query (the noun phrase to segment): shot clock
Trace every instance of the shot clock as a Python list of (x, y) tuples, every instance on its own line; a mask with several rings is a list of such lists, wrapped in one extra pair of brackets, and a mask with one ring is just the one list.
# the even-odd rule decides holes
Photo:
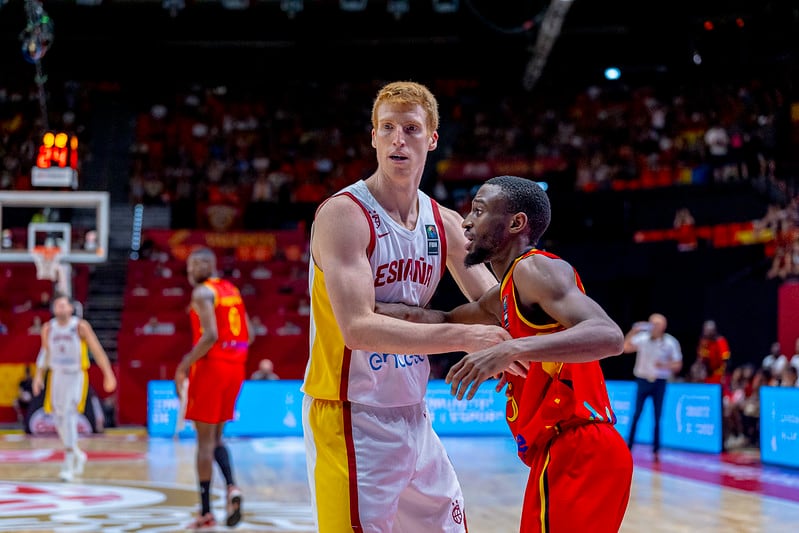
[(78, 167), (79, 145), (77, 136), (63, 132), (46, 132), (42, 137), (37, 154), (36, 161), (31, 174), (32, 185), (36, 187), (69, 187), (76, 189), (78, 185), (77, 178)]

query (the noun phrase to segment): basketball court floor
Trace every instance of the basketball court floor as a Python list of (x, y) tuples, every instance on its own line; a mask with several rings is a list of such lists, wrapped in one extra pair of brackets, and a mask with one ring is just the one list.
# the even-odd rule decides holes
[[(66, 484), (56, 480), (62, 457), (56, 437), (31, 437), (12, 431), (0, 435), (0, 531), (113, 532), (141, 531), (154, 532), (181, 531), (196, 510), (197, 500), (194, 469), (194, 441), (148, 437), (143, 430), (111, 430), (103, 435), (83, 438), (80, 443), (90, 457), (82, 480)], [(635, 447), (635, 469), (631, 499), (622, 532), (795, 532), (799, 521), (799, 471), (761, 465), (755, 453), (738, 452), (721, 456), (662, 450), (660, 463), (652, 464), (648, 447)], [(301, 437), (276, 438), (228, 439), (238, 483), (244, 491), (244, 521), (234, 530), (309, 533), (313, 531), (302, 441)], [(517, 527), (527, 472), (515, 455), (514, 442), (510, 437), (447, 437), (442, 439), (458, 472), (464, 489), (469, 530), (476, 533), (513, 533)], [(219, 473), (215, 471), (215, 511), (220, 519), (225, 514)]]

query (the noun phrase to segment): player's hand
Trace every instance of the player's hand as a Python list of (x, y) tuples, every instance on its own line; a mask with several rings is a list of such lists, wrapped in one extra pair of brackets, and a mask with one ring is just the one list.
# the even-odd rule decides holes
[(186, 365), (182, 361), (177, 367), (174, 380), (175, 384), (176, 392), (179, 398), (182, 399), (182, 393), (185, 379), (187, 378), (187, 374), (188, 370)]
[(445, 378), (445, 382), (451, 385), (451, 394), (462, 400), (465, 394), (468, 400), (472, 399), (482, 383), (510, 367), (513, 363), (513, 353), (496, 346), (468, 354), (452, 367)]
[(34, 397), (37, 397), (42, 391), (44, 387), (43, 381), (41, 377), (37, 375), (34, 378), (32, 382), (32, 389)]
[[(502, 327), (492, 325), (474, 324), (469, 326), (469, 333), (465, 340), (466, 344), (462, 351), (470, 352), (474, 352), (489, 348), (512, 338), (510, 334)], [(504, 369), (504, 367), (499, 369), (495, 374)]]
[(115, 376), (113, 373), (109, 373), (104, 375), (103, 384), (103, 388), (106, 393), (110, 393), (116, 390), (117, 385), (117, 381)]

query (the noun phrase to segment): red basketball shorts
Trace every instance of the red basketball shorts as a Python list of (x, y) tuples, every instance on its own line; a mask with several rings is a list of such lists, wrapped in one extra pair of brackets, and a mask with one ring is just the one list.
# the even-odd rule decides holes
[(526, 488), (520, 528), (520, 533), (572, 533), (576, 532), (617, 533), (622, 523), (628, 503), (633, 470), (632, 457), (624, 440), (610, 424), (593, 423), (568, 430), (554, 439), (534, 460)]
[(202, 358), (192, 366), (189, 376), (189, 382), (187, 394), (186, 419), (198, 422), (217, 424), (234, 419), (235, 404), (245, 377), (245, 364), (213, 359)]

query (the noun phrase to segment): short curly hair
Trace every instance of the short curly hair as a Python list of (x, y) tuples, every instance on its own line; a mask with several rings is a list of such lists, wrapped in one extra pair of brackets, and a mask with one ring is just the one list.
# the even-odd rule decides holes
[(539, 241), (551, 222), (551, 208), (549, 199), (544, 189), (532, 180), (515, 176), (504, 175), (491, 178), (484, 183), (501, 187), (506, 207), (506, 212), (510, 214), (524, 212), (528, 220), (528, 224), (530, 243), (534, 245)]

